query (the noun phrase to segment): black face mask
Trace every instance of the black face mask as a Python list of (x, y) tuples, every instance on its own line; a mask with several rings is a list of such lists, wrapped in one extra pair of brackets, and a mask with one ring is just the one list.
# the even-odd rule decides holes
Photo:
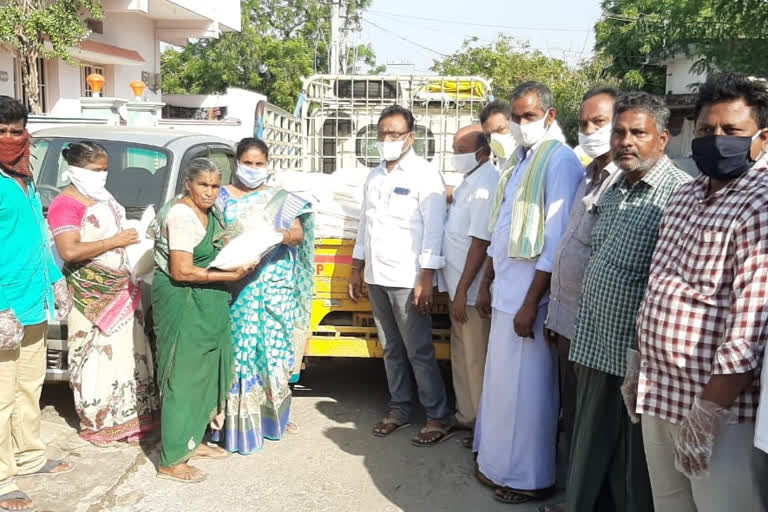
[(755, 161), (751, 156), (752, 137), (720, 135), (711, 135), (695, 138), (692, 142), (693, 159), (703, 174), (713, 179), (721, 181), (728, 181), (740, 177), (752, 167)]

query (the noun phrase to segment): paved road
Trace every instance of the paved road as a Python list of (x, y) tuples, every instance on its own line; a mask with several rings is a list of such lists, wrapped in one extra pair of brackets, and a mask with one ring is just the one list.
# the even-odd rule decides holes
[(416, 432), (416, 426), (399, 431), (384, 440), (371, 436), (370, 428), (380, 415), (387, 396), (383, 368), (380, 361), (356, 360), (315, 360), (303, 377), (302, 387), (295, 392), (293, 420), (301, 426), (301, 432), (276, 443), (269, 443), (262, 451), (250, 456), (234, 456), (222, 461), (200, 461), (199, 466), (211, 475), (207, 481), (196, 485), (184, 485), (157, 479), (154, 470), (157, 452), (153, 446), (98, 449), (81, 441), (76, 434), (76, 419), (67, 385), (51, 385), (44, 390), (43, 434), (52, 456), (65, 455), (78, 466), (75, 472), (53, 478), (36, 477), (20, 480), (20, 486), (33, 497), (44, 512), (158, 512), (195, 511), (341, 512), (438, 511), (536, 511), (536, 506), (515, 507), (496, 503), (490, 492), (473, 478), (471, 453), (459, 444), (460, 435), (434, 448), (414, 448), (407, 442)]

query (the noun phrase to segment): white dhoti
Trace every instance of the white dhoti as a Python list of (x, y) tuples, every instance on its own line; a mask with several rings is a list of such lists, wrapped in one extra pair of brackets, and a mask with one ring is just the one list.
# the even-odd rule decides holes
[(523, 490), (539, 490), (554, 486), (556, 477), (556, 440), (559, 403), (557, 353), (545, 340), (543, 331), (546, 309), (545, 305), (539, 308), (534, 328), (535, 339), (518, 337), (514, 330), (514, 316), (494, 308), (484, 376), (482, 395), (475, 433), (474, 444), (480, 471), (497, 485)]

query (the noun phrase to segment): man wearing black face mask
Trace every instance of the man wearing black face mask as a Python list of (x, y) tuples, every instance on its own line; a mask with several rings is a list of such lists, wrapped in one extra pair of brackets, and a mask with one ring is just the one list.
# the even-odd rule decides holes
[(768, 187), (763, 156), (768, 145), (768, 88), (741, 75), (725, 74), (713, 76), (700, 88), (696, 108), (696, 138), (692, 143), (693, 157), (704, 176), (684, 186), (670, 199), (660, 225), (660, 236), (653, 258), (648, 286), (637, 319), (638, 345), (641, 352), (636, 412), (642, 415), (643, 435), (656, 512), (697, 510), (701, 512), (731, 510), (766, 511), (759, 495), (767, 477), (753, 450), (756, 414), (760, 393), (759, 377), (767, 334), (765, 327), (768, 322)]

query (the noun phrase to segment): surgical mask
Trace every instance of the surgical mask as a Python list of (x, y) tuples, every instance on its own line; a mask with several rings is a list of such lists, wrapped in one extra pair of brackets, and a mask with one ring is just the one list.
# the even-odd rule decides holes
[(105, 188), (109, 172), (92, 170), (70, 165), (62, 176), (64, 180), (69, 179), (70, 183), (76, 187), (79, 192), (85, 196), (98, 201), (107, 201), (113, 197)]
[(721, 135), (712, 135), (695, 138), (692, 142), (693, 159), (703, 174), (713, 179), (727, 181), (735, 179), (746, 173), (756, 161), (751, 157), (751, 144), (762, 133), (762, 129), (752, 137)]
[(526, 148), (530, 148), (543, 140), (546, 135), (548, 128), (545, 124), (546, 122), (548, 110), (544, 117), (536, 121), (523, 124), (519, 124), (512, 121), (510, 125), (512, 132), (519, 143)]
[(518, 144), (515, 139), (512, 133), (503, 134), (497, 133), (492, 133), (490, 137), (490, 147), (494, 154), (500, 159), (504, 160), (510, 158), (513, 154)]
[(612, 125), (609, 123), (588, 136), (580, 131), (578, 135), (579, 145), (587, 156), (593, 159), (604, 155), (610, 151), (610, 143), (612, 131)]
[(404, 147), (405, 145), (405, 141), (387, 141), (383, 142), (377, 142), (378, 151), (381, 159), (386, 162), (392, 162), (397, 160), (402, 156), (405, 151)]
[(267, 169), (264, 167), (254, 168), (246, 166), (242, 163), (238, 163), (236, 174), (239, 181), (245, 186), (250, 189), (255, 189), (262, 185), (266, 180), (268, 176)]
[(461, 174), (465, 174), (473, 170), (478, 166), (478, 162), (476, 156), (479, 149), (472, 153), (456, 154), (453, 155), (453, 165), (455, 172)]

